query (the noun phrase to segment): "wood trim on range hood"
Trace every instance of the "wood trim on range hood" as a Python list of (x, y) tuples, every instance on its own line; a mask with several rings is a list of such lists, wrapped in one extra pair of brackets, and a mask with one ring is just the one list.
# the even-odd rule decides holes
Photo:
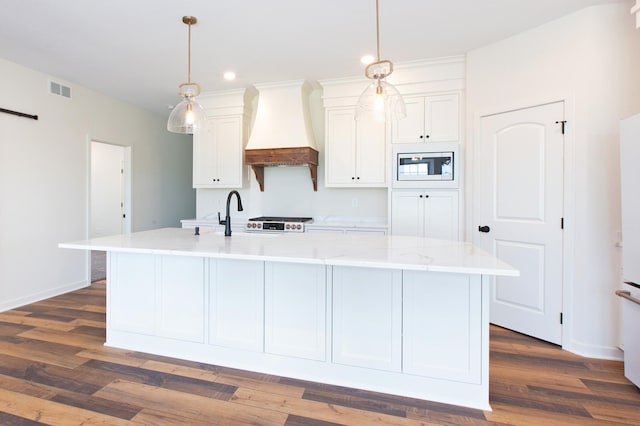
[(296, 147), (292, 148), (279, 148), (245, 149), (245, 164), (250, 165), (253, 170), (260, 187), (260, 191), (264, 193), (264, 166), (308, 165), (314, 190), (317, 192), (317, 177), (318, 151), (310, 147)]

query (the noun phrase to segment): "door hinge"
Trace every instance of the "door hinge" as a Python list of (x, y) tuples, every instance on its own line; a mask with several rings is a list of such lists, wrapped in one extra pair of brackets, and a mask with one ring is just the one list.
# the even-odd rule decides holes
[(565, 126), (567, 122), (566, 120), (561, 120), (563, 121), (558, 121), (554, 122), (557, 124), (561, 124), (561, 130), (562, 134), (565, 134)]
[(563, 314), (561, 311), (560, 316), (560, 323), (562, 326), (563, 322)]
[(564, 219), (562, 216), (561, 221), (561, 229), (564, 229)]

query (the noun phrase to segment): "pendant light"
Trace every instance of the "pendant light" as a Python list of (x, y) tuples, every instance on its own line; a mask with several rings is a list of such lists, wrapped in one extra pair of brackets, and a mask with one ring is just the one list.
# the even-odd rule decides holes
[(386, 81), (385, 78), (393, 72), (393, 63), (388, 60), (380, 60), (380, 53), (379, 9), (379, 1), (376, 0), (376, 40), (377, 52), (376, 61), (369, 64), (365, 69), (365, 76), (369, 79), (373, 80), (367, 87), (359, 97), (356, 110), (356, 120), (365, 116), (371, 116), (378, 121), (383, 121), (396, 119), (406, 117), (406, 112), (405, 105), (402, 97), (396, 87)]
[(205, 118), (205, 111), (194, 98), (200, 94), (200, 84), (191, 81), (190, 69), (191, 49), (191, 25), (195, 25), (197, 21), (196, 17), (192, 16), (184, 16), (181, 21), (188, 26), (188, 82), (178, 85), (178, 93), (183, 99), (179, 104), (175, 106), (170, 115), (168, 120), (167, 127), (168, 131), (176, 133), (193, 134), (195, 129), (203, 125)]

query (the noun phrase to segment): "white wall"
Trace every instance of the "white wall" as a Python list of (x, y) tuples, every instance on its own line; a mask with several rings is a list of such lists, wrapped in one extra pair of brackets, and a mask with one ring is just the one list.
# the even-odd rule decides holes
[(132, 147), (132, 210), (133, 216), (132, 229), (136, 231), (165, 226), (180, 226), (179, 219), (195, 215), (195, 192), (191, 188), (191, 167), (192, 145), (189, 137), (166, 132), (166, 119), (68, 82), (63, 82), (72, 87), (72, 100), (47, 93), (49, 76), (7, 61), (0, 59), (0, 107), (38, 115), (37, 121), (0, 113), (0, 311), (86, 285), (88, 277), (88, 258), (84, 252), (57, 248), (58, 242), (87, 239), (88, 183), (90, 138)]
[[(235, 198), (231, 210), (232, 224), (245, 218), (263, 215), (296, 216), (309, 216), (313, 217), (330, 216), (357, 218), (365, 217), (387, 219), (387, 193), (386, 188), (347, 189), (325, 188), (324, 171), (324, 111), (320, 97), (322, 91), (316, 90), (310, 95), (310, 114), (316, 145), (319, 152), (318, 181), (318, 191), (314, 192), (308, 168), (303, 166), (295, 167), (265, 167), (264, 192), (260, 192), (259, 187), (250, 168), (246, 167), (245, 187), (239, 191), (241, 195), (245, 211), (241, 214), (236, 213)], [(227, 196), (230, 190), (214, 189), (197, 189), (197, 218), (204, 218), (220, 212), (224, 219)]]
[[(488, 46), (469, 52), (467, 56), (467, 158), (472, 160), (477, 117), (483, 115), (560, 99), (566, 99), (567, 134), (565, 152), (565, 209), (566, 227), (565, 232), (566, 258), (564, 314), (566, 319), (562, 344), (566, 349), (589, 356), (618, 357), (620, 306), (614, 292), (620, 285), (620, 254), (616, 244), (619, 237), (620, 221), (618, 126), (620, 119), (640, 111), (640, 32), (635, 30), (633, 17), (629, 13), (631, 1), (608, 5), (590, 7), (532, 30)], [(467, 161), (467, 206), (473, 206), (474, 183), (472, 161)], [(470, 208), (466, 211), (467, 239), (474, 236), (475, 212)]]

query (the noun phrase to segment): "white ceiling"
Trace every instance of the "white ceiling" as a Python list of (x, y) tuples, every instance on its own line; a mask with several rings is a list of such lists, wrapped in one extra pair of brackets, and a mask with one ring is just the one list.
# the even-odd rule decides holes
[[(187, 26), (181, 22), (184, 14), (198, 17), (198, 24), (192, 27), (192, 46), (191, 77), (206, 91), (243, 87), (256, 83), (305, 78), (314, 80), (362, 75), (363, 67), (358, 60), (366, 53), (375, 54), (375, 0), (94, 0), (0, 0), (0, 57), (40, 71), (71, 84), (75, 83), (168, 116), (168, 106), (177, 102), (177, 85), (187, 80)], [(594, 4), (619, 2), (625, 0), (380, 0), (381, 57), (397, 63), (443, 56), (458, 55)], [(232, 83), (222, 80), (222, 72), (233, 69), (239, 77)]]

